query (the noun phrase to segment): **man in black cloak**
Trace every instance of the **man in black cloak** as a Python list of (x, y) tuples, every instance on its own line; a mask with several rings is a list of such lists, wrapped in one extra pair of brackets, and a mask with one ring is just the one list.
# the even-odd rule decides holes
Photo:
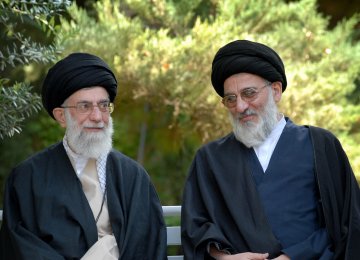
[(5, 190), (3, 219), (0, 235), (0, 259), (63, 259), (103, 260), (118, 259), (136, 259), (140, 260), (166, 259), (166, 228), (159, 199), (147, 173), (142, 166), (128, 157), (112, 148), (113, 125), (110, 114), (113, 110), (113, 104), (117, 91), (117, 82), (113, 73), (105, 62), (98, 57), (87, 53), (73, 53), (57, 63), (50, 69), (43, 84), (42, 95), (43, 104), (49, 115), (67, 130), (62, 141), (47, 148), (24, 161), (14, 168), (7, 180)]
[(287, 82), (283, 62), (274, 50), (262, 44), (244, 40), (236, 40), (219, 49), (213, 60), (211, 79), (216, 92), (222, 97), (222, 102), (228, 110), (233, 129), (233, 133), (205, 145), (198, 150), (189, 171), (183, 194), (182, 217), (182, 240), (185, 259), (289, 259), (293, 260), (324, 259), (352, 260), (360, 258), (360, 195), (359, 188), (346, 155), (338, 139), (328, 131), (317, 127), (297, 125), (278, 111), (277, 104), (286, 88)]

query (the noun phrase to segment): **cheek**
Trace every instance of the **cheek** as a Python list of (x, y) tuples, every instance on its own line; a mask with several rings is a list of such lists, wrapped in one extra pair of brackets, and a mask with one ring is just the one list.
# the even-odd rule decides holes
[(235, 106), (234, 108), (232, 108), (228, 109), (228, 111), (233, 117), (237, 115), (238, 113), (237, 109), (236, 108)]
[(82, 127), (86, 122), (88, 118), (87, 116), (74, 116), (73, 118), (77, 126), (78, 126)]
[(258, 112), (262, 112), (265, 108), (267, 103), (267, 98), (265, 97), (261, 99), (260, 99), (256, 102), (252, 103), (250, 106), (250, 108)]
[(103, 114), (102, 119), (105, 124), (108, 125), (110, 116), (109, 114)]

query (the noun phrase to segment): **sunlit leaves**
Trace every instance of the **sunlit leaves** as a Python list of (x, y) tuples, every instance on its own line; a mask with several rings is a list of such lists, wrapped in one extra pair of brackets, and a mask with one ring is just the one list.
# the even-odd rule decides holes
[[(2, 43), (0, 47), (0, 72), (9, 72), (10, 68), (15, 69), (20, 67), (25, 68), (25, 65), (36, 63), (46, 64), (55, 61), (59, 51), (59, 49), (53, 45), (39, 41), (34, 39), (33, 35), (34, 31), (40, 31), (44, 35), (44, 39), (52, 35), (55, 31), (56, 25), (55, 16), (63, 13), (66, 7), (70, 5), (70, 1), (61, 0), (45, 1), (38, 1), (34, 0), (28, 1), (23, 0), (21, 1), (5, 0), (0, 2), (0, 26), (1, 32), (0, 39)], [(2, 76), (0, 78), (0, 102), (1, 106), (0, 115), (0, 139), (13, 136), (16, 133), (20, 133), (21, 129), (21, 123), (28, 117), (40, 109), (40, 99), (38, 95), (30, 93), (32, 88), (28, 82), (13, 83)]]
[(4, 87), (4, 80), (0, 80), (0, 102), (1, 106), (0, 115), (0, 139), (7, 137), (5, 136), (11, 137), (16, 133), (20, 133), (21, 129), (20, 125), (23, 120), (27, 117), (41, 109), (41, 102), (39, 96), (31, 93), (31, 86), (25, 83), (18, 83), (11, 87)]

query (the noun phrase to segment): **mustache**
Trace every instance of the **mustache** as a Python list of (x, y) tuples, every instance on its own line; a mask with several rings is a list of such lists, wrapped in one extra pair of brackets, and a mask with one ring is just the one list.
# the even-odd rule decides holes
[(83, 125), (82, 127), (85, 128), (104, 128), (105, 126), (106, 125), (102, 122), (100, 123), (88, 123)]
[(256, 111), (251, 109), (249, 109), (245, 110), (245, 111), (241, 113), (237, 113), (234, 117), (236, 119), (240, 119), (240, 120), (247, 116), (256, 115), (257, 115)]

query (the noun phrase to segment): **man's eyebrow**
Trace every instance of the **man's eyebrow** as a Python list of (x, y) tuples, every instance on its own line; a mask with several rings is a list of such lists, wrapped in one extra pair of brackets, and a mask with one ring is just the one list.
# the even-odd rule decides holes
[[(257, 89), (257, 87), (253, 86), (248, 86), (250, 87), (246, 87), (239, 91), (239, 93), (247, 90), (253, 89)], [(237, 93), (236, 91), (232, 91), (230, 92), (224, 92), (224, 96), (229, 95), (236, 95)]]
[(250, 87), (246, 87), (241, 90), (242, 91), (252, 89), (257, 89), (257, 87), (255, 86), (248, 86)]
[[(105, 98), (101, 99), (97, 101), (96, 102), (96, 103), (103, 102), (110, 102), (109, 98)], [(85, 100), (80, 100), (75, 103), (93, 103), (93, 101)]]
[(234, 92), (224, 92), (224, 96), (235, 95), (237, 94)]

